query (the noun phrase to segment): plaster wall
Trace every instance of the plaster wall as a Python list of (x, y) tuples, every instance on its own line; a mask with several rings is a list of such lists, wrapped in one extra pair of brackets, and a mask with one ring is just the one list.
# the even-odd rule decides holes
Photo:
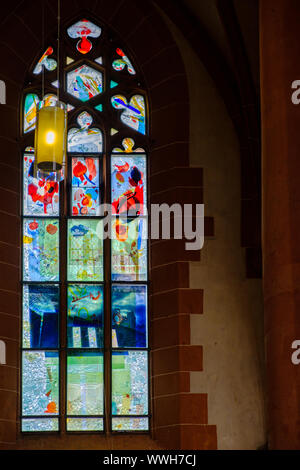
[(218, 449), (256, 449), (265, 444), (266, 438), (264, 407), (264, 354), (262, 282), (258, 279), (246, 279), (245, 254), (240, 242), (240, 168), (239, 143), (233, 126), (223, 102), (206, 70), (187, 42), (175, 26), (169, 24), (181, 52), (185, 65), (189, 84), (190, 102), (190, 166), (202, 167), (204, 172), (204, 193), (205, 215), (214, 217), (215, 229), (214, 238), (206, 239), (201, 254), (201, 262), (190, 262), (190, 288), (204, 289), (204, 315), (191, 315), (191, 344), (199, 344), (203, 346), (203, 372), (190, 372), (190, 393), (208, 393), (208, 414), (209, 424), (217, 424)]

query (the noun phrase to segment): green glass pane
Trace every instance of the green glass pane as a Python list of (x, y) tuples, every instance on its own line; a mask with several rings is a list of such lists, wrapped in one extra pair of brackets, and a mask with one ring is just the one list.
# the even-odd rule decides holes
[(112, 418), (112, 430), (115, 431), (148, 431), (149, 429), (149, 419), (147, 418)]
[(67, 413), (70, 415), (103, 415), (103, 354), (87, 351), (85, 352), (72, 352), (68, 354), (67, 363)]
[(88, 418), (84, 417), (86, 418), (67, 418), (67, 431), (102, 431), (104, 430), (103, 419), (101, 418)]
[(89, 219), (85, 220), (81, 219), (70, 219), (68, 222), (68, 281), (103, 281), (103, 222), (100, 220), (93, 220)]
[(48, 219), (35, 218), (37, 219), (24, 219), (23, 228), (23, 279), (26, 281), (59, 281), (59, 220), (47, 218)]
[(148, 412), (148, 355), (147, 351), (122, 351), (122, 352), (112, 352), (112, 415), (146, 415)]
[(147, 220), (142, 218), (131, 219), (126, 222), (120, 218), (112, 222), (112, 238), (111, 245), (112, 257), (111, 275), (113, 281), (143, 281), (147, 280)]
[(24, 351), (22, 361), (22, 413), (24, 416), (41, 415), (52, 415), (58, 414), (59, 410), (59, 356), (58, 352), (40, 351)]
[(36, 107), (39, 102), (39, 96), (33, 93), (30, 93), (26, 95), (24, 102), (24, 119), (23, 127), (24, 133), (30, 132), (31, 130), (35, 129), (36, 123)]

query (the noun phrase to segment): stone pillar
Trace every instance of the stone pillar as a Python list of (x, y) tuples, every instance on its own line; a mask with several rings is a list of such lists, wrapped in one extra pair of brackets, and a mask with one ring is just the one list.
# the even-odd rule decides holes
[(270, 449), (300, 449), (300, 365), (294, 365), (291, 360), (292, 351), (291, 346), (294, 340), (300, 340), (300, 131), (300, 107), (293, 104), (291, 100), (291, 85), (294, 80), (300, 80), (300, 38), (299, 34), (300, 14), (299, 0), (262, 0), (260, 4), (261, 78), (262, 122), (262, 174), (263, 208), (263, 261), (266, 363), (267, 372), (268, 442)]
[[(17, 131), (16, 114), (17, 109), (10, 105), (0, 104), (0, 123), (1, 127), (0, 138), (0, 262), (0, 337), (1, 345), (0, 374), (0, 449), (13, 449), (16, 442), (18, 403), (19, 343), (20, 325), (19, 320), (20, 306), (19, 259), (20, 234), (19, 205), (19, 179), (20, 157), (19, 150), (16, 140)], [(7, 80), (8, 98), (11, 99), (11, 94), (15, 94), (17, 100), (20, 91)]]

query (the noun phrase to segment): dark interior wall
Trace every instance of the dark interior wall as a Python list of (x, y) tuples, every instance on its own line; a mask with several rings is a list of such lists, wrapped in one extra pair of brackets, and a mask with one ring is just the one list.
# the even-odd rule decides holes
[[(13, 0), (2, 7), (0, 23), (0, 55), (3, 66), (0, 77), (7, 85), (7, 105), (0, 105), (1, 141), (0, 170), (0, 310), (0, 338), (5, 341), (7, 349), (7, 365), (0, 365), (0, 448), (154, 448), (158, 446), (170, 448), (216, 448), (216, 426), (208, 426), (207, 398), (205, 394), (190, 393), (189, 371), (202, 370), (202, 346), (191, 346), (189, 336), (189, 315), (202, 312), (202, 292), (197, 289), (190, 289), (188, 263), (200, 254), (192, 255), (184, 250), (184, 241), (173, 240), (153, 243), (151, 252), (152, 380), (153, 389), (152, 398), (152, 436), (156, 442), (147, 436), (88, 437), (82, 436), (21, 437), (18, 432), (19, 397), (20, 271), (20, 173), (21, 151), (19, 144), (20, 134), (20, 105), (26, 72), (38, 53), (42, 51), (41, 1), (17, 1)], [(189, 100), (184, 67), (177, 47), (169, 31), (150, 1), (120, 0), (109, 2), (102, 0), (84, 2), (85, 11), (81, 12), (80, 2), (65, 0), (61, 4), (62, 24), (76, 15), (88, 16), (89, 11), (101, 22), (108, 24), (122, 39), (141, 68), (148, 88), (152, 145), (150, 190), (151, 202), (201, 202), (202, 184), (196, 192), (190, 189), (193, 185), (193, 174), (201, 182), (201, 168), (197, 175), (189, 166)], [(56, 4), (46, 1), (46, 35), (56, 30)]]

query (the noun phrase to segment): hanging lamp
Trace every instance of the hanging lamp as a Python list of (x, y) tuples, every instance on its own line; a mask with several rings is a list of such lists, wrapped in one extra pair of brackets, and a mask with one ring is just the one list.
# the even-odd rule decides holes
[[(35, 134), (35, 154), (37, 170), (42, 173), (58, 173), (63, 167), (65, 162), (67, 131), (67, 108), (65, 104), (59, 100), (59, 85), (57, 91), (57, 99), (47, 99), (44, 95), (44, 80), (43, 78), (42, 92), (43, 98), (39, 103), (37, 107), (37, 116)], [(59, 49), (60, 31), (60, 1), (58, 0), (58, 27), (57, 50), (57, 79), (59, 84), (59, 57), (60, 53)], [(44, 74), (44, 65), (42, 72)]]

